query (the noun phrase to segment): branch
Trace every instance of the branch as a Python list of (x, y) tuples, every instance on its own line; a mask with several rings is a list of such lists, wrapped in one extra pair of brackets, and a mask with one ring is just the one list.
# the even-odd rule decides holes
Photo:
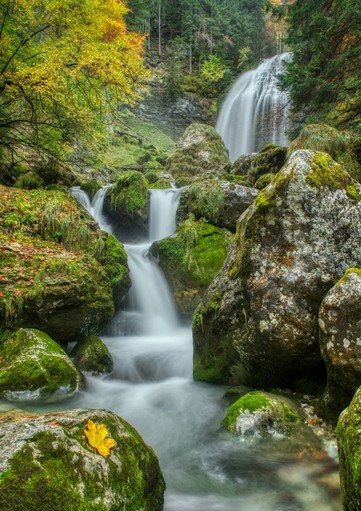
[(2, 75), (4, 74), (12, 60), (13, 60), (22, 47), (23, 47), (33, 38), (40, 33), (50, 28), (50, 25), (45, 25), (47, 26), (42, 27), (26, 38), (24, 39), (14, 51), (5, 64), (0, 73)]

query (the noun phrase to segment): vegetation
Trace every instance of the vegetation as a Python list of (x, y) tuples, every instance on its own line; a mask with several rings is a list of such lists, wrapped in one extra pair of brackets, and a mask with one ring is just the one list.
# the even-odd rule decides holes
[(98, 139), (104, 128), (121, 104), (133, 105), (138, 95), (134, 86), (141, 83), (146, 75), (142, 62), (143, 38), (137, 34), (127, 31), (124, 19), (127, 9), (124, 2), (111, 0), (87, 2), (65, 0), (61, 2), (57, 0), (1, 0), (0, 5), (0, 158), (8, 163), (17, 163), (35, 154), (63, 160), (74, 150), (74, 140)]

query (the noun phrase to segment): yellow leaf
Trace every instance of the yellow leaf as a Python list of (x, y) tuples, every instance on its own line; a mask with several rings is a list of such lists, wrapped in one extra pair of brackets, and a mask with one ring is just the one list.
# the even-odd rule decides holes
[(84, 431), (88, 439), (89, 444), (93, 447), (97, 449), (100, 454), (107, 457), (110, 453), (110, 449), (115, 446), (115, 440), (110, 438), (106, 438), (108, 434), (108, 430), (107, 430), (105, 425), (103, 424), (96, 425), (93, 421), (89, 419), (87, 427)]

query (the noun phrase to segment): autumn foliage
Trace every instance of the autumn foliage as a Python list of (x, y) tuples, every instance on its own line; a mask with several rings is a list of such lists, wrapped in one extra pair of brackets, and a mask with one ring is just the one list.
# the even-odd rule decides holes
[(120, 0), (0, 0), (0, 146), (15, 154), (23, 147), (30, 147), (40, 152), (45, 151), (60, 157), (66, 155), (75, 139), (94, 135), (105, 121), (109, 121), (121, 104), (133, 104), (137, 97), (136, 89), (146, 76), (142, 61), (143, 38), (136, 33), (128, 32), (124, 20), (127, 9), (124, 2)]

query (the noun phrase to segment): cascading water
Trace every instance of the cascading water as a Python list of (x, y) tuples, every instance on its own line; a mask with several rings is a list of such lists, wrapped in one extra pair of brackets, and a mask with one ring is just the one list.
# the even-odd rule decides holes
[(269, 142), (283, 146), (289, 144), (286, 134), (289, 103), (289, 97), (287, 93), (278, 89), (277, 84), (277, 77), (283, 70), (283, 63), (291, 58), (291, 53), (285, 53), (266, 60), (256, 69), (242, 74), (237, 80), (231, 89), (223, 103), (216, 124), (216, 129), (221, 136), (228, 150), (232, 163), (241, 155), (256, 152)]
[[(291, 455), (292, 449), (286, 440), (272, 439), (258, 443), (254, 437), (233, 437), (220, 431), (220, 422), (229, 403), (224, 398), (225, 387), (192, 382), (192, 342), (191, 329), (180, 325), (164, 278), (148, 255), (148, 249), (152, 240), (171, 234), (175, 227), (175, 215), (179, 193), (176, 189), (152, 192), (150, 214), (150, 238), (147, 244), (126, 245), (131, 269), (132, 285), (127, 310), (120, 315), (120, 320), (113, 322), (103, 339), (112, 353), (115, 369), (110, 375), (103, 377), (87, 377), (87, 389), (62, 405), (71, 408), (85, 407), (111, 409), (136, 427), (143, 437), (156, 450), (167, 484), (164, 511), (309, 511), (315, 509), (319, 511), (340, 511), (341, 507), (335, 495), (333, 478), (338, 477), (336, 464), (326, 455), (312, 463), (309, 458), (302, 460), (299, 454)], [(87, 204), (90, 212), (97, 210), (101, 216), (102, 206), (100, 196)], [(332, 481), (329, 489), (325, 482), (325, 478)], [(106, 219), (97, 217), (98, 221), (104, 225)], [(76, 190), (77, 197), (83, 194)]]

